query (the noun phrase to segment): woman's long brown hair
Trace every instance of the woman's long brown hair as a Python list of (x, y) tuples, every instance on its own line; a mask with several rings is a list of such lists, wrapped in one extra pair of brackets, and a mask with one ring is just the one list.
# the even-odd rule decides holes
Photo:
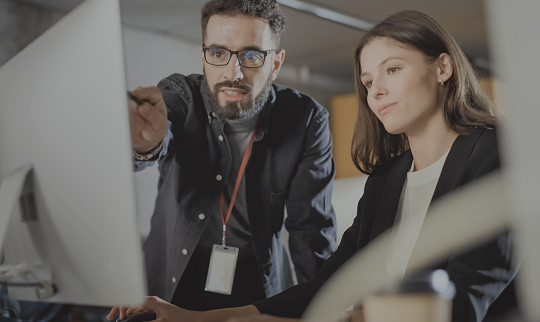
[(423, 53), (428, 61), (433, 62), (437, 60), (442, 53), (446, 53), (451, 57), (453, 68), (453, 75), (444, 83), (443, 102), (443, 108), (446, 121), (453, 130), (460, 134), (472, 134), (484, 128), (496, 128), (499, 122), (499, 118), (493, 107), (492, 103), (479, 84), (475, 71), (463, 52), (450, 34), (432, 18), (418, 11), (406, 10), (393, 14), (370, 30), (360, 41), (355, 52), (355, 79), (358, 102), (358, 110), (352, 145), (352, 159), (357, 168), (363, 173), (370, 174), (375, 171), (382, 165), (406, 151), (409, 147), (407, 138), (405, 134), (394, 135), (387, 132), (381, 122), (368, 106), (367, 99), (367, 90), (359, 79), (362, 72), (360, 61), (361, 52), (366, 45), (376, 38), (386, 38), (390, 40), (396, 45), (418, 50)]

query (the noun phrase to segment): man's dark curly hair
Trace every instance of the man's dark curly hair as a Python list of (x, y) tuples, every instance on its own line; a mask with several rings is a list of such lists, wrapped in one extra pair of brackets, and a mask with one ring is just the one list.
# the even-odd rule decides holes
[(211, 0), (204, 5), (201, 11), (201, 19), (203, 42), (206, 37), (206, 30), (208, 22), (211, 16), (215, 15), (230, 16), (243, 15), (249, 17), (258, 18), (266, 20), (269, 25), (276, 42), (276, 45), (279, 45), (280, 39), (286, 24), (285, 17), (275, 0)]

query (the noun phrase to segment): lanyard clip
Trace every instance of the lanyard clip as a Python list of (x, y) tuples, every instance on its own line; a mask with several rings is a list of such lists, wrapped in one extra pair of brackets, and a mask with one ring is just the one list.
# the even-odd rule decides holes
[(222, 246), (225, 247), (226, 245), (225, 240), (226, 242), (226, 226), (224, 223), (223, 228), (223, 233), (222, 242)]

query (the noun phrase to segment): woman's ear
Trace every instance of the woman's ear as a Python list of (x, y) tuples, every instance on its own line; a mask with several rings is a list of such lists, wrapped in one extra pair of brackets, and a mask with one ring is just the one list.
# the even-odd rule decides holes
[(440, 83), (444, 83), (452, 76), (453, 72), (453, 65), (451, 57), (447, 53), (443, 53), (439, 56), (438, 61), (437, 71), (438, 75), (438, 82)]

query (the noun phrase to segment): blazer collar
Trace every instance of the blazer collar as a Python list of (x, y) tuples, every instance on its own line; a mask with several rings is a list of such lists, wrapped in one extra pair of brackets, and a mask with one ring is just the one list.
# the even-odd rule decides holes
[[(406, 178), (412, 164), (413, 157), (409, 149), (400, 158), (390, 171), (387, 181), (383, 189), (380, 203), (370, 239), (373, 239), (386, 230), (393, 226), (400, 198)], [(470, 156), (475, 146), (478, 139), (484, 131), (470, 135), (459, 135), (454, 142), (447, 157), (433, 195), (432, 202), (456, 187), (457, 181), (462, 170)]]
[(476, 145), (476, 143), (485, 130), (471, 135), (459, 135), (454, 142), (447, 157), (444, 165), (431, 201), (432, 202), (448, 192), (455, 188), (459, 177), (464, 167)]

